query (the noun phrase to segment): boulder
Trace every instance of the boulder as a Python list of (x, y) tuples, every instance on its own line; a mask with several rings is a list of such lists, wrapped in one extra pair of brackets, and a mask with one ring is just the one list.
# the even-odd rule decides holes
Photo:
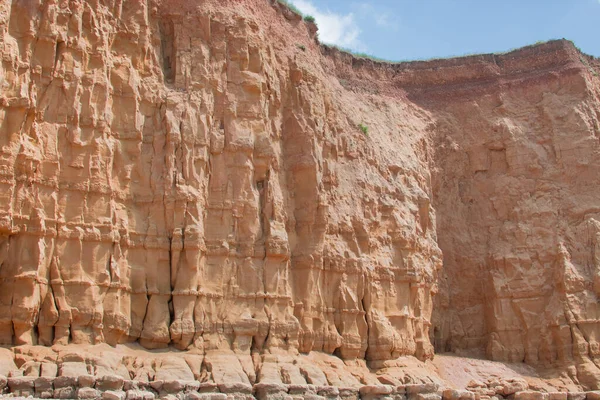
[(515, 393), (513, 399), (514, 400), (548, 400), (548, 394), (546, 393), (535, 391), (531, 391), (527, 390), (529, 391), (520, 391)]
[(91, 387), (82, 387), (77, 390), (77, 398), (80, 399), (96, 399), (100, 398), (100, 392), (97, 390)]
[(102, 393), (102, 400), (125, 400), (126, 396), (125, 392), (122, 391), (108, 390)]
[(104, 375), (96, 379), (96, 388), (102, 391), (122, 391), (124, 383), (123, 377), (116, 375)]

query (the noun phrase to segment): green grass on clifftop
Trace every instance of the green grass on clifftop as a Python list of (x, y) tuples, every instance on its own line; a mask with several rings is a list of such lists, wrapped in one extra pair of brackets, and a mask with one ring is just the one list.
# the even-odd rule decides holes
[(277, 0), (279, 3), (285, 6), (291, 10), (293, 12), (301, 16), (303, 16), (302, 12), (296, 7), (292, 4), (286, 0)]

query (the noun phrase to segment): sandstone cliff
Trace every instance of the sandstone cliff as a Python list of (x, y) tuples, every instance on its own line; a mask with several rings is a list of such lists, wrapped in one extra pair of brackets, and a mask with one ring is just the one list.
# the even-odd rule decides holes
[[(600, 97), (597, 60), (580, 53), (569, 41), (555, 41), (505, 54), (473, 56), (456, 59), (388, 65), (350, 58), (330, 49), (339, 75), (358, 91), (405, 97), (431, 113), (436, 121), (430, 140), (435, 152), (431, 163), (433, 203), (437, 216), (438, 243), (445, 257), (439, 295), (436, 300), (432, 339), (438, 352), (453, 351), (502, 361), (523, 362), (540, 367), (560, 366), (581, 383), (593, 386), (598, 384), (598, 279), (597, 236), (599, 215), (596, 197), (600, 127)], [(375, 73), (378, 81), (367, 80), (364, 76)], [(569, 370), (566, 366), (577, 366), (577, 371)]]
[(600, 144), (600, 82), (590, 60), (578, 52), (569, 42), (556, 42), (541, 48), (524, 49), (518, 56), (495, 57), (501, 76), (493, 83), (476, 83), (465, 91), (447, 88), (455, 101), (449, 102), (429, 93), (431, 108), (437, 111), (436, 169), (433, 182), (438, 220), (439, 243), (444, 252), (444, 269), (447, 276), (448, 310), (440, 314), (440, 350), (467, 348), (485, 350), (487, 358), (505, 361), (522, 361), (534, 365), (578, 365), (578, 378), (582, 383), (597, 385), (600, 328), (598, 302), (600, 291), (600, 265), (598, 255), (599, 212), (597, 199)]
[[(358, 387), (375, 383), (440, 382), (432, 366), (426, 362), (437, 352), (452, 351), (567, 371), (567, 383), (595, 389), (600, 383), (597, 302), (600, 289), (600, 221), (596, 198), (600, 109), (597, 61), (580, 53), (570, 42), (558, 41), (505, 54), (390, 65), (357, 58), (317, 44), (313, 27), (276, 1), (249, 0), (224, 4), (216, 0), (91, 0), (79, 1), (5, 0), (0, 3), (2, 54), (0, 106), (0, 342), (12, 349), (5, 373), (44, 376), (42, 365), (49, 360), (60, 367), (53, 375), (67, 376), (65, 363), (77, 363), (72, 375), (118, 373), (125, 379), (148, 382), (179, 378), (188, 381), (330, 385)], [(180, 358), (140, 350), (136, 343), (147, 349), (171, 348)]]
[[(180, 349), (233, 350), (251, 367), (251, 354), (283, 350), (292, 354), (320, 351), (347, 359), (389, 360), (405, 354), (431, 359), (434, 350), (428, 338), (433, 294), (441, 259), (430, 202), (426, 133), (432, 122), (426, 113), (407, 103), (359, 98), (327, 75), (319, 57), (319, 49), (302, 21), (290, 21), (264, 0), (221, 6), (216, 2), (190, 3), (5, 1), (2, 14), (3, 43), (2, 144), (2, 288), (0, 302), (0, 340), (7, 345), (119, 344), (137, 341), (148, 349), (172, 345)], [(372, 121), (368, 138), (357, 126)], [(389, 119), (398, 121), (396, 128), (386, 126)]]

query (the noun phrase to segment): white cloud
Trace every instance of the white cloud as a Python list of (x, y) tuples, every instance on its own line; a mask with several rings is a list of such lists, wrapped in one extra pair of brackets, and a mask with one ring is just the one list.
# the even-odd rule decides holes
[(334, 13), (328, 10), (321, 10), (316, 7), (308, 0), (294, 0), (290, 1), (305, 15), (311, 15), (314, 17), (319, 29), (319, 38), (322, 42), (356, 50), (363, 50), (364, 46), (361, 42), (359, 38), (361, 31), (358, 27), (354, 15), (351, 13), (344, 15)]
[(380, 14), (381, 15), (376, 15), (375, 18), (377, 25), (384, 27), (391, 27), (393, 26), (390, 21), (388, 15)]
[(358, 3), (360, 4), (355, 4), (355, 6), (363, 17), (374, 20), (376, 25), (386, 30), (393, 31), (397, 31), (398, 27), (397, 16), (394, 20), (391, 18), (389, 10), (377, 7), (370, 3)]

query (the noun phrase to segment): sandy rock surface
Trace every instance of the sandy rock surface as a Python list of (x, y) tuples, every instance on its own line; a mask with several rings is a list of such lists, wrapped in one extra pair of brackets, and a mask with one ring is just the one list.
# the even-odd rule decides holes
[(378, 63), (317, 45), (314, 28), (281, 4), (266, 0), (240, 2), (165, 0), (8, 0), (0, 2), (0, 344), (0, 389), (18, 396), (129, 399), (177, 396), (189, 398), (368, 398), (469, 399), (473, 396), (558, 399), (561, 395), (600, 388), (597, 293), (600, 289), (598, 178), (600, 115), (598, 63), (563, 40), (504, 54), (399, 64)]
[[(0, 341), (8, 345), (36, 344), (51, 345), (140, 342), (145, 348), (192, 347), (206, 351), (225, 349), (248, 353), (279, 349), (290, 352), (335, 351), (344, 359), (384, 360), (407, 354), (430, 359), (434, 353), (429, 337), (432, 297), (442, 256), (436, 242), (424, 141), (430, 118), (411, 104), (370, 99), (364, 103), (334, 84), (319, 62), (316, 43), (304, 52), (277, 33), (291, 28), (310, 40), (303, 23), (292, 24), (264, 0), (225, 8), (208, 1), (190, 11), (189, 4), (137, 2), (11, 2), (0, 13), (4, 35), (2, 141), (1, 271), (3, 288), (0, 300)], [(409, 124), (406, 135), (386, 134), (371, 142), (356, 125), (373, 112)]]

